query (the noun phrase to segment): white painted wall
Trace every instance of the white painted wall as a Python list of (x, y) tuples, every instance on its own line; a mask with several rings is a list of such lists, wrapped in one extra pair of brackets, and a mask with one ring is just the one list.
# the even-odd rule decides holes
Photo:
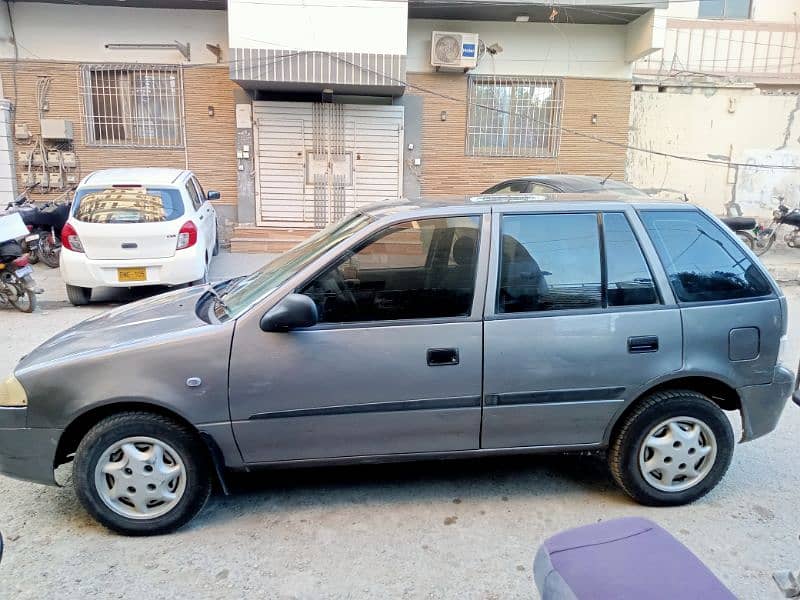
[[(150, 9), (16, 2), (11, 5), (20, 58), (90, 62), (122, 62), (185, 63), (184, 57), (177, 50), (110, 50), (103, 46), (108, 43), (171, 43), (176, 40), (182, 43), (191, 43), (191, 63), (215, 63), (217, 58), (205, 48), (206, 44), (220, 44), (223, 50), (223, 60), (227, 60), (226, 11)], [(7, 12), (3, 6), (0, 12), (0, 58), (6, 59), (14, 57)]]
[[(748, 162), (765, 165), (800, 165), (800, 97), (792, 95), (762, 95), (756, 90), (717, 89), (695, 90), (695, 93), (634, 92), (632, 98), (630, 144), (637, 147), (687, 156), (724, 160), (730, 155), (732, 162)], [(792, 206), (800, 206), (800, 170), (767, 170), (750, 168), (732, 169), (725, 167), (661, 157), (636, 151), (628, 151), (627, 179), (631, 184), (651, 192), (663, 190), (663, 197), (678, 198), (687, 193), (691, 200), (710, 209), (717, 214), (725, 214), (724, 205), (735, 197), (745, 215), (769, 216), (774, 204), (773, 196), (783, 195)]]
[(487, 53), (473, 72), (477, 74), (564, 76), (631, 79), (631, 63), (626, 61), (627, 28), (623, 25), (558, 25), (544, 23), (489, 22), (411, 19), (408, 28), (408, 56), (407, 69), (411, 72), (426, 72), (434, 70), (430, 63), (431, 31), (443, 31), (477, 33), (487, 46), (496, 43), (503, 47), (503, 52), (493, 56)]
[[(794, 22), (795, 18), (800, 18), (800, 3), (796, 0), (752, 0), (752, 19), (761, 21)], [(682, 2), (671, 2), (666, 12), (669, 17), (694, 19), (698, 18), (700, 1)]]
[(405, 55), (406, 49), (407, 3), (401, 0), (346, 0), (316, 0), (312, 3), (307, 3), (302, 0), (228, 0), (228, 10), (230, 46), (236, 48), (264, 48), (395, 54)]

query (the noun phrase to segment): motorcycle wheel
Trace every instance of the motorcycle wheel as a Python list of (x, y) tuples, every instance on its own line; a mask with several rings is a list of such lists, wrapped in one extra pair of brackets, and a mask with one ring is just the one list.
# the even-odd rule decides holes
[(736, 234), (745, 245), (752, 251), (755, 247), (755, 238), (750, 232), (746, 231), (737, 231)]
[(762, 239), (758, 238), (754, 246), (753, 251), (757, 256), (761, 256), (770, 250), (773, 245), (775, 241), (776, 237), (773, 232), (769, 237), (762, 241)]
[(32, 264), (37, 264), (39, 261), (39, 257), (38, 250), (29, 250), (29, 263)]
[(53, 241), (51, 232), (43, 232), (40, 234), (38, 254), (42, 262), (51, 268), (55, 268), (59, 267), (61, 245), (59, 241)]
[(37, 308), (37, 296), (32, 290), (26, 289), (21, 281), (18, 281), (14, 286), (17, 292), (16, 296), (12, 295), (8, 298), (11, 304), (19, 311), (25, 313), (31, 313)]

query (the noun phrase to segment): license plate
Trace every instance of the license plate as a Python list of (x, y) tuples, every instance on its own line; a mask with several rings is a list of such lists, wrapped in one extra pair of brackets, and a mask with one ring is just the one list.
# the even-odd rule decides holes
[(34, 242), (34, 241), (38, 242), (39, 238), (39, 234), (32, 234), (25, 237), (25, 241), (28, 242)]
[(119, 282), (135, 282), (146, 281), (146, 268), (117, 268)]
[(15, 271), (15, 275), (19, 278), (22, 278), (33, 273), (33, 268), (29, 266), (25, 266), (20, 268)]

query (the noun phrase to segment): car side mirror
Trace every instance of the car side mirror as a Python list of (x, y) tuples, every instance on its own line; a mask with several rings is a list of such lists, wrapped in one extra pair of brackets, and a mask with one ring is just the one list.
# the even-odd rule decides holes
[(219, 200), (221, 197), (220, 191), (210, 190), (207, 193), (207, 199), (210, 200)]
[(262, 316), (259, 327), (266, 332), (286, 332), (294, 329), (311, 327), (319, 321), (317, 306), (311, 298), (305, 295), (293, 293), (289, 295)]

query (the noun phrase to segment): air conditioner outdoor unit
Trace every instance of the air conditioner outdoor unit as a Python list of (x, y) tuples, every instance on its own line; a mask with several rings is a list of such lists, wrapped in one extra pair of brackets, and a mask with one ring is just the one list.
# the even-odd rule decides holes
[(445, 32), (433, 31), (431, 46), (431, 65), (440, 68), (469, 69), (477, 67), (479, 37), (478, 34), (472, 33)]

